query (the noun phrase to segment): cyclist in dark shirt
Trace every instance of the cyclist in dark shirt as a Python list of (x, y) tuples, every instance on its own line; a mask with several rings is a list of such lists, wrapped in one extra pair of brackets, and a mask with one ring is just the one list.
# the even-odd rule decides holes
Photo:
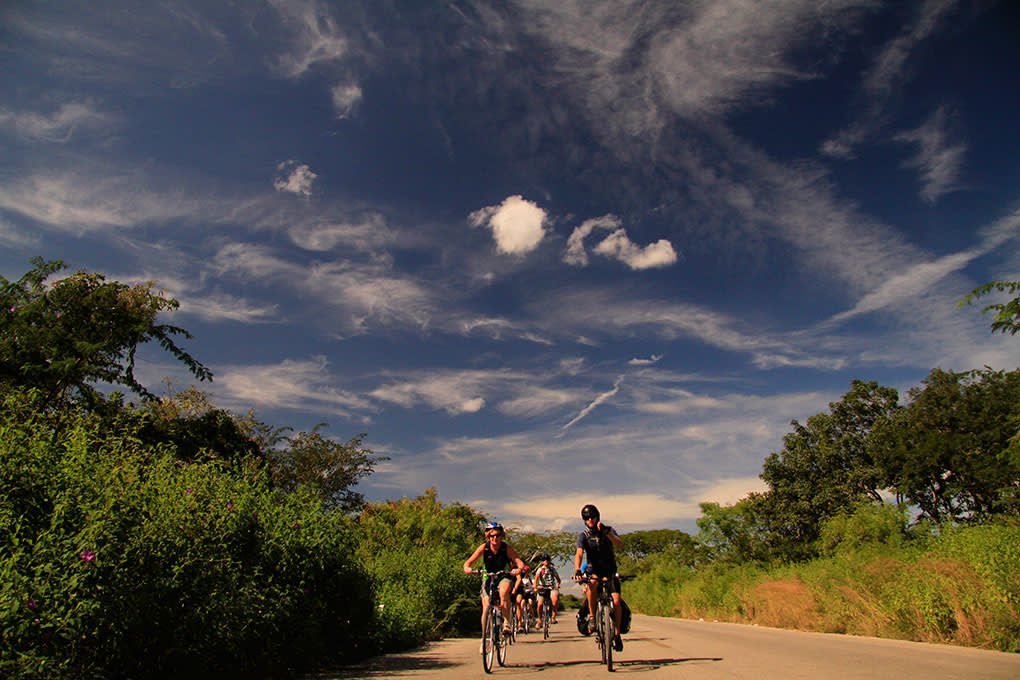
[[(464, 573), (472, 574), (472, 566), (480, 557), (484, 558), (484, 573), (494, 573), (502, 571), (509, 571), (517, 577), (503, 575), (497, 584), (503, 616), (504, 627), (508, 627), (511, 619), (511, 602), (510, 591), (515, 582), (520, 580), (519, 574), (525, 565), (514, 550), (504, 542), (505, 530), (499, 522), (486, 525), (485, 531), (486, 541), (476, 549), (463, 565)], [(483, 579), (481, 591), (482, 615), (482, 624), (483, 628), (489, 600), (486, 579)]]
[(594, 620), (598, 591), (602, 577), (608, 578), (607, 585), (611, 590), (614, 607), (616, 631), (613, 644), (616, 651), (622, 651), (623, 645), (619, 632), (622, 628), (622, 607), (619, 581), (616, 574), (617, 568), (614, 549), (623, 549), (623, 541), (611, 526), (601, 523), (600, 514), (596, 506), (590, 504), (584, 506), (581, 511), (581, 516), (585, 523), (586, 529), (577, 536), (575, 560), (575, 580), (588, 580), (581, 570), (583, 556), (587, 553), (587, 560), (592, 572), (586, 593), (589, 616), (589, 629)]

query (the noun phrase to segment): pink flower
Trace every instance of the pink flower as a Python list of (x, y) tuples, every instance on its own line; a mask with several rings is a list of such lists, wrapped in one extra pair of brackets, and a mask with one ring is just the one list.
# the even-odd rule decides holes
[(91, 562), (95, 559), (96, 555), (93, 550), (86, 550), (80, 554), (80, 558), (86, 562)]
[(37, 609), (37, 604), (35, 600), (31, 598), (27, 601), (27, 606), (30, 610), (34, 610), (33, 611)]

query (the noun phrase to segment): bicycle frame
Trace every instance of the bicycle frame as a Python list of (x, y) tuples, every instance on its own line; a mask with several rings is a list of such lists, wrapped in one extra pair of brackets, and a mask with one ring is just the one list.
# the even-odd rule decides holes
[[(500, 666), (506, 666), (506, 653), (508, 644), (512, 641), (512, 636), (504, 636), (502, 628), (503, 619), (500, 594), (497, 585), (503, 577), (512, 575), (509, 571), (504, 571), (489, 573), (476, 571), (472, 573), (482, 573), (485, 581), (485, 589), (488, 596), (488, 604), (483, 621), (481, 650), (483, 670), (487, 673), (492, 673), (492, 663), (494, 656)], [(511, 603), (511, 617), (515, 608)]]
[(540, 599), (540, 610), (541, 624), (543, 631), (544, 639), (548, 639), (549, 635), (549, 630), (552, 613), (552, 601), (549, 589), (538, 589), (537, 593)]

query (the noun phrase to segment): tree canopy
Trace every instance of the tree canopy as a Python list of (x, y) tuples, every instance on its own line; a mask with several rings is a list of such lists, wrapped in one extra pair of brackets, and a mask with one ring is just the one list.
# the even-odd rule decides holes
[(102, 383), (124, 386), (147, 400), (155, 397), (134, 375), (136, 351), (140, 345), (153, 340), (182, 363), (201, 381), (212, 380), (212, 372), (174, 342), (176, 335), (190, 340), (191, 335), (182, 328), (156, 322), (160, 313), (177, 309), (180, 303), (154, 288), (153, 282), (127, 284), (106, 281), (102, 274), (81, 271), (51, 284), (46, 283), (49, 276), (67, 267), (61, 260), (47, 261), (38, 256), (31, 261), (36, 266), (15, 283), (0, 276), (0, 382), (38, 388), (55, 403), (76, 396), (92, 403), (97, 395), (96, 385)]
[[(992, 332), (1000, 332), (1015, 335), (1020, 329), (1020, 294), (1005, 302), (989, 304), (982, 309), (982, 313), (995, 312), (991, 326)], [(1011, 294), (1020, 293), (1020, 281), (992, 281), (976, 288), (957, 304), (960, 306), (967, 305), (995, 291)]]

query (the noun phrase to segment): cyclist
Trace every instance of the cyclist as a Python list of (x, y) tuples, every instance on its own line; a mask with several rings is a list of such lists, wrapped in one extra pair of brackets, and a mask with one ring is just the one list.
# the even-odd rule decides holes
[[(550, 555), (544, 553), (538, 557), (541, 562), (540, 566), (536, 569), (534, 576), (534, 581), (537, 588), (543, 590), (549, 590), (551, 602), (551, 622), (556, 624), (557, 620), (559, 588), (561, 580), (557, 571), (551, 561)], [(544, 602), (544, 598), (538, 598), (539, 615), (537, 619), (541, 619), (541, 609)]]
[[(516, 578), (505, 575), (501, 577), (497, 585), (503, 617), (504, 631), (508, 631), (511, 619), (511, 605), (510, 590), (515, 580), (519, 580), (519, 574), (525, 565), (514, 550), (504, 541), (505, 531), (501, 524), (494, 522), (485, 527), (486, 542), (479, 546), (463, 564), (463, 571), (468, 574), (472, 573), (472, 565), (480, 558), (484, 558), (484, 572), (489, 573), (504, 571), (510, 571)], [(486, 579), (483, 579), (481, 591), (482, 615), (482, 623), (483, 629), (489, 601)]]
[(600, 578), (606, 577), (614, 605), (616, 633), (613, 642), (615, 651), (622, 651), (623, 643), (619, 633), (622, 625), (622, 608), (619, 579), (616, 574), (617, 569), (614, 549), (623, 549), (623, 541), (614, 529), (600, 521), (600, 513), (596, 506), (589, 504), (582, 507), (581, 516), (587, 528), (577, 536), (574, 564), (576, 581), (585, 578), (581, 569), (582, 559), (585, 554), (592, 571), (592, 577), (586, 590), (589, 615), (589, 631), (595, 622), (596, 605)]
[(518, 621), (523, 623), (525, 608), (526, 607), (531, 616), (531, 620), (535, 621), (535, 589), (533, 577), (530, 566), (525, 566), (521, 576), (521, 580), (517, 589)]

